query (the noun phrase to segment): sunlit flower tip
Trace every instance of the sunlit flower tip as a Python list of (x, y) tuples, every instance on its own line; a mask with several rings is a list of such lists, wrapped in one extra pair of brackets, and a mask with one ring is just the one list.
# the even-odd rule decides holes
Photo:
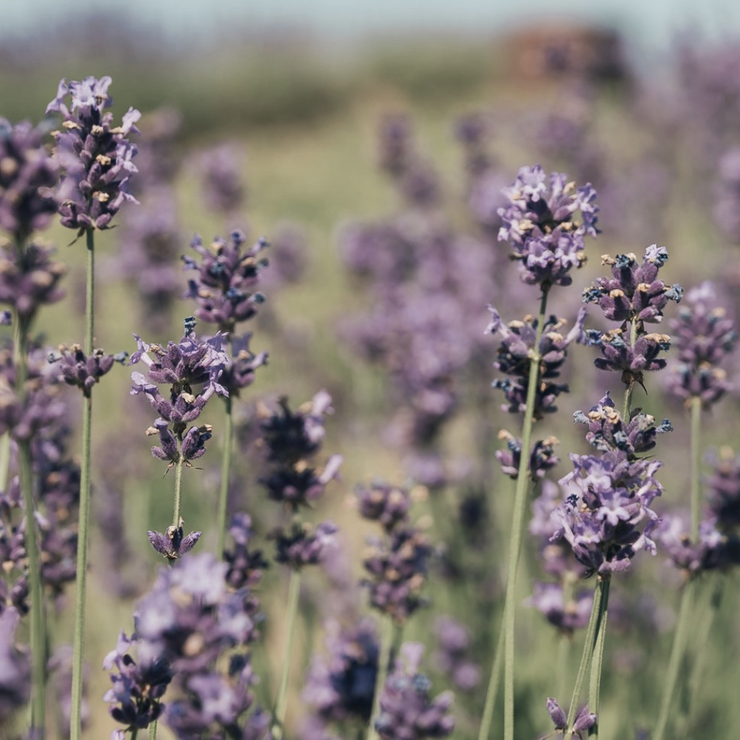
[(182, 522), (180, 518), (180, 526), (176, 527), (173, 524), (168, 527), (165, 534), (154, 531), (148, 531), (147, 534), (150, 543), (155, 550), (169, 560), (176, 560), (191, 550), (203, 534), (199, 531), (192, 532), (185, 536), (183, 531)]

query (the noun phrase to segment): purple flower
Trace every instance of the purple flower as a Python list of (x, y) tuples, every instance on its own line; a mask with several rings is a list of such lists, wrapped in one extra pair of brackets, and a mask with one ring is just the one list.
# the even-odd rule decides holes
[(369, 550), (363, 561), (363, 565), (369, 577), (360, 582), (369, 589), (370, 604), (380, 611), (389, 615), (399, 624), (403, 624), (412, 613), (423, 604), (421, 592), (425, 583), (432, 549), (422, 532), (413, 526), (395, 527), (390, 534), (387, 541), (371, 540)]
[(244, 162), (244, 152), (241, 145), (227, 143), (212, 147), (202, 152), (198, 158), (202, 179), (202, 191), (206, 205), (215, 212), (227, 215), (233, 215), (243, 207), (246, 199), (246, 189), (243, 178)]
[(703, 519), (699, 524), (699, 541), (693, 542), (690, 535), (690, 527), (687, 518), (678, 514), (663, 516), (656, 532), (656, 538), (671, 560), (673, 565), (685, 573), (687, 577), (694, 577), (706, 571), (719, 569), (739, 562), (740, 549), (736, 540), (732, 539), (718, 529), (716, 518)]
[(677, 318), (670, 322), (677, 351), (677, 361), (670, 369), (666, 386), (673, 396), (688, 403), (693, 398), (699, 398), (705, 409), (717, 402), (731, 386), (727, 379), (727, 373), (720, 365), (734, 349), (737, 341), (737, 334), (733, 321), (727, 317), (725, 309), (716, 304), (716, 296), (712, 283), (706, 282), (688, 292), (686, 303), (680, 310)]
[(379, 655), (378, 637), (372, 620), (365, 619), (355, 626), (342, 630), (335, 621), (328, 625), (326, 642), (327, 656), (317, 655), (312, 659), (303, 692), (303, 699), (324, 722), (342, 722), (349, 719), (354, 719), (365, 724), (369, 721), (372, 709)]
[(0, 257), (0, 303), (8, 304), (14, 307), (20, 320), (30, 324), (40, 306), (54, 303), (60, 300), (64, 294), (58, 287), (59, 281), (66, 272), (66, 268), (62, 263), (50, 260), (51, 250), (31, 242), (20, 255), (5, 248)]
[[(555, 726), (555, 731), (561, 733), (564, 738), (568, 730), (567, 726), (567, 717), (565, 712), (554, 698), (548, 698), (546, 703), (548, 713)], [(576, 715), (571, 732), (581, 738), (583, 737), (581, 733), (595, 725), (597, 720), (596, 714), (588, 712), (588, 706), (584, 706)]]
[(456, 723), (450, 712), (453, 701), (453, 693), (448, 691), (430, 700), (431, 683), (426, 676), (418, 672), (423, 646), (417, 643), (404, 643), (400, 650), (401, 658), (396, 661), (393, 671), (387, 679), (380, 697), (380, 714), (375, 722), (375, 727), (382, 740), (422, 740), (426, 738), (437, 738), (450, 736)]
[(69, 348), (61, 346), (58, 352), (50, 354), (49, 361), (57, 364), (59, 379), (70, 385), (77, 386), (82, 392), (85, 397), (90, 397), (93, 388), (105, 374), (109, 372), (115, 361), (125, 365), (128, 354), (124, 352), (113, 355), (106, 355), (102, 349), (95, 349), (90, 357), (86, 356), (80, 345), (75, 344)]
[(220, 331), (233, 333), (236, 324), (250, 319), (257, 314), (259, 305), (265, 301), (264, 296), (257, 289), (260, 270), (267, 265), (267, 261), (258, 257), (259, 253), (269, 245), (266, 239), (260, 238), (251, 248), (243, 249), (246, 237), (242, 231), (235, 231), (230, 234), (230, 242), (217, 237), (207, 247), (196, 234), (190, 246), (201, 256), (199, 261), (186, 256), (182, 257), (186, 270), (195, 270), (198, 277), (188, 280), (188, 290), (185, 297), (195, 300), (198, 305), (194, 315), (202, 321), (217, 325)]
[[(535, 481), (541, 479), (548, 471), (556, 466), (560, 461), (553, 448), (560, 442), (555, 437), (551, 436), (543, 440), (539, 440), (534, 443), (530, 456), (528, 467), (530, 477)], [(495, 456), (501, 465), (503, 473), (515, 480), (518, 476), (521, 453), (521, 440), (515, 437), (505, 430), (501, 430), (498, 435), (499, 439), (505, 440), (507, 444), (507, 449), (495, 451)]]
[[(510, 204), (498, 210), (503, 222), (498, 235), (499, 241), (508, 241), (514, 250), (513, 258), (519, 260), (522, 280), (527, 283), (545, 286), (570, 284), (573, 280), (569, 274), (572, 267), (580, 267), (585, 261), (585, 235), (597, 236), (596, 224), (598, 208), (595, 204), (596, 192), (590, 184), (577, 189), (574, 183), (568, 183), (565, 175), (553, 172), (549, 177), (549, 189), (546, 183), (547, 177), (540, 165), (522, 167), (514, 184), (503, 191)], [(576, 220), (579, 212), (582, 220)]]
[(231, 356), (229, 364), (225, 366), (219, 382), (228, 392), (229, 396), (238, 397), (241, 390), (251, 385), (255, 378), (255, 370), (267, 364), (269, 354), (265, 351), (255, 355), (250, 349), (249, 344), (252, 337), (251, 333), (239, 336), (233, 336), (230, 342)]
[(593, 600), (593, 592), (588, 590), (581, 590), (571, 594), (570, 598), (566, 601), (563, 585), (559, 583), (547, 583), (535, 582), (533, 595), (525, 602), (540, 611), (548, 622), (566, 635), (571, 636), (575, 630), (582, 629), (587, 626), (590, 616)]
[(251, 518), (245, 512), (233, 515), (228, 531), (233, 541), (232, 547), (223, 553), (223, 559), (229, 566), (226, 578), (227, 582), (232, 588), (253, 587), (261, 581), (262, 571), (269, 565), (260, 550), (249, 550), (249, 544), (254, 534), (251, 528)]
[[(494, 367), (510, 377), (492, 382), (493, 387), (503, 390), (508, 404), (501, 408), (510, 413), (521, 413), (525, 411), (531, 361), (537, 329), (537, 319), (528, 316), (522, 321), (512, 321), (507, 325), (494, 307), (488, 306), (492, 318), (485, 333), (497, 333), (502, 337)], [(538, 386), (535, 396), (534, 418), (541, 418), (544, 414), (556, 411), (555, 401), (560, 394), (569, 390), (567, 385), (551, 382), (559, 377), (561, 368), (566, 358), (568, 346), (574, 341), (582, 341), (584, 336), (583, 327), (585, 313), (582, 308), (573, 327), (565, 336), (560, 331), (566, 321), (550, 316), (546, 321), (539, 344), (540, 364)]]
[(381, 482), (375, 482), (369, 488), (361, 487), (356, 492), (360, 516), (371, 521), (378, 521), (388, 534), (400, 524), (406, 523), (408, 519), (408, 513), (411, 503), (409, 493), (406, 489)]
[(19, 248), (32, 232), (46, 228), (57, 209), (58, 205), (52, 189), (56, 184), (59, 176), (58, 168), (43, 144), (43, 131), (28, 122), (23, 122), (13, 125), (4, 118), (0, 118), (0, 227), (13, 234)]
[(740, 527), (740, 456), (735, 456), (731, 448), (725, 447), (720, 450), (719, 454), (711, 456), (712, 471), (706, 483), (708, 491), (709, 507), (712, 514), (716, 518), (718, 526), (725, 531), (730, 532)]
[(191, 550), (200, 538), (202, 534), (200, 531), (192, 532), (185, 537), (182, 525), (183, 521), (181, 517), (179, 527), (172, 525), (168, 527), (164, 535), (155, 531), (148, 531), (147, 535), (151, 545), (156, 551), (171, 561), (176, 560)]
[(455, 686), (461, 691), (469, 692), (475, 689), (481, 681), (481, 668), (471, 657), (471, 639), (468, 629), (460, 622), (448, 616), (441, 616), (436, 619), (434, 629), (437, 640), (437, 649), (434, 655), (435, 661), (442, 672), (450, 677)]
[(276, 542), (276, 562), (287, 565), (294, 569), (298, 570), (308, 565), (320, 563), (336, 546), (335, 534), (338, 530), (337, 526), (328, 520), (314, 527), (306, 523), (302, 524), (295, 523), (289, 528), (280, 528), (273, 530), (269, 536)]
[[(137, 148), (126, 139), (129, 133), (140, 133), (134, 124), (140, 117), (140, 112), (132, 108), (123, 116), (121, 125), (113, 126), (113, 114), (103, 112), (112, 103), (107, 91), (112, 79), (106, 76), (99, 79), (88, 77), (81, 82), (60, 82), (56, 98), (47, 106), (47, 112), (58, 112), (63, 116), (62, 129), (56, 133), (55, 156), (64, 174), (58, 194), (61, 223), (68, 228), (77, 229), (80, 234), (89, 229), (106, 229), (125, 201), (138, 202), (129, 191), (130, 177), (138, 171), (132, 160)], [(64, 102), (71, 95), (71, 108)]]

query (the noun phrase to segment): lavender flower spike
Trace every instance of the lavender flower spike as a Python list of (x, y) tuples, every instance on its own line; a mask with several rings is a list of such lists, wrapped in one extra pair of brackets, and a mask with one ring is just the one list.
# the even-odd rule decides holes
[[(546, 286), (571, 284), (570, 270), (585, 263), (585, 235), (596, 236), (598, 232), (596, 228), (598, 208), (595, 204), (596, 192), (590, 184), (577, 189), (563, 174), (551, 173), (547, 186), (547, 176), (539, 165), (521, 168), (514, 184), (502, 191), (510, 204), (497, 210), (503, 222), (498, 235), (499, 241), (507, 241), (514, 250), (512, 257), (520, 262), (521, 279), (526, 283)], [(579, 212), (582, 219), (576, 219)]]
[[(58, 195), (62, 225), (83, 232), (89, 229), (106, 229), (125, 201), (138, 202), (129, 191), (130, 177), (138, 171), (132, 160), (138, 150), (126, 137), (131, 133), (140, 133), (135, 125), (142, 114), (131, 107), (123, 117), (121, 125), (114, 126), (112, 114), (104, 111), (112, 102), (107, 93), (112, 78), (106, 76), (99, 79), (88, 77), (80, 82), (60, 82), (57, 95), (47, 106), (46, 112), (58, 112), (63, 116), (62, 130), (55, 133), (57, 141), (55, 155), (64, 173)], [(68, 96), (72, 97), (70, 108), (65, 101)]]

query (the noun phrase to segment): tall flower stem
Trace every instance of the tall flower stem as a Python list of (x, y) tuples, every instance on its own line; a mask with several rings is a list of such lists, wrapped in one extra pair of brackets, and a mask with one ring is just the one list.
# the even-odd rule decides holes
[[(516, 605), (516, 592), (517, 570), (522, 540), (526, 507), (529, 460), (536, 393), (538, 384), (541, 358), (539, 346), (543, 331), (549, 286), (543, 283), (535, 340), (531, 353), (525, 413), (522, 430), (521, 450), (512, 520), (506, 589), (504, 623), (504, 740), (514, 740), (514, 656)], [(481, 730), (481, 737), (488, 737), (488, 727), (485, 734)]]
[(380, 707), (380, 697), (387, 678), (393, 642), (394, 642), (393, 634), (394, 632), (392, 619), (389, 615), (385, 614), (381, 617), (381, 625), (379, 638), (380, 642), (379, 646), (378, 665), (375, 684), (372, 710), (369, 722), (367, 736), (367, 740), (377, 740), (378, 736), (374, 723), (379, 713)]
[[(681, 666), (686, 650), (697, 580), (691, 579), (685, 584), (681, 593), (679, 611), (664, 687), (663, 695), (654, 740), (662, 740), (666, 730), (672, 702), (679, 680)], [(691, 509), (691, 542), (699, 543), (699, 525), (701, 513), (701, 497), (700, 474), (701, 452), (701, 398), (693, 397), (690, 402), (691, 422), (691, 474), (690, 487)]]
[[(606, 604), (602, 607), (604, 588), (604, 580), (598, 577), (593, 600), (591, 613), (585, 636), (584, 647), (574, 687), (566, 724), (567, 728), (572, 728), (575, 718), (586, 675), (595, 651), (600, 629), (600, 620), (606, 609)], [(608, 598), (608, 585), (607, 588), (607, 600)]]
[(299, 602), (301, 575), (300, 569), (292, 568), (289, 583), (287, 613), (287, 634), (285, 638), (282, 671), (274, 713), (273, 735), (276, 740), (280, 740), (284, 735), (284, 724), (287, 706), (287, 699), (291, 662)]
[(593, 652), (591, 663), (591, 669), (589, 687), (589, 698), (588, 703), (590, 711), (597, 715), (597, 721), (590, 733), (590, 737), (598, 738), (600, 722), (598, 717), (599, 711), (600, 692), (604, 649), (606, 637), (609, 593), (611, 580), (608, 575), (600, 579), (599, 601)]
[[(83, 397), (83, 417), (79, 515), (76, 581), (77, 587), (73, 650), (72, 687), (70, 717), (70, 740), (79, 740), (81, 733), (81, 718), (84, 626), (85, 622), (88, 533), (90, 501), (91, 439), (92, 413), (92, 391)], [(87, 259), (86, 282), (86, 306), (84, 351), (89, 358), (93, 355), (94, 345), (94, 231), (89, 228), (86, 232)]]
[(501, 665), (503, 658), (504, 630), (500, 628), (494, 656), (492, 667), (490, 675), (478, 738), (484, 740), (488, 737), (492, 720), (494, 708), (496, 703), (500, 681)]
[(176, 530), (180, 527), (182, 492), (182, 474), (184, 462), (181, 451), (178, 457), (178, 461), (175, 466), (175, 486), (173, 510), (173, 518), (172, 525)]
[(225, 407), (225, 430), (221, 477), (217, 519), (217, 555), (220, 559), (223, 555), (227, 523), (228, 499), (233, 443), (233, 424), (232, 397), (227, 395), (224, 399)]

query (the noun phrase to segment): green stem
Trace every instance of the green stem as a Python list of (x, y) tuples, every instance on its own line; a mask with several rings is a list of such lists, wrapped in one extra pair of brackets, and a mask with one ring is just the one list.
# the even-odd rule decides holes
[(478, 740), (485, 740), (488, 738), (500, 682), (501, 668), (503, 657), (504, 629), (500, 629), (494, 656), (491, 673), (489, 679), (481, 724), (479, 731)]
[(504, 630), (504, 740), (514, 740), (514, 656), (516, 605), (516, 589), (517, 571), (525, 518), (527, 485), (535, 400), (539, 377), (541, 357), (539, 348), (544, 326), (548, 292), (548, 286), (543, 285), (535, 340), (531, 352), (526, 404), (522, 432), (521, 449), (512, 521), (505, 603)]
[(148, 732), (148, 736), (149, 740), (156, 740), (157, 730), (157, 722), (156, 720), (149, 724)]
[(301, 573), (299, 569), (293, 568), (290, 575), (288, 595), (287, 616), (287, 631), (280, 683), (274, 714), (273, 735), (276, 740), (280, 740), (284, 735), (284, 724), (287, 706), (287, 699), (291, 662), (299, 602)]
[(178, 461), (175, 466), (175, 485), (173, 513), (173, 518), (172, 525), (176, 530), (180, 527), (182, 492), (182, 473), (184, 464), (181, 451), (178, 449)]
[(599, 578), (595, 587), (592, 608), (586, 632), (583, 651), (578, 671), (570, 704), (566, 725), (568, 727), (572, 727), (576, 716), (578, 705), (586, 675), (594, 649), (594, 644), (597, 632), (597, 626), (599, 618), (601, 600), (602, 580)]
[(589, 710), (597, 715), (596, 723), (590, 733), (590, 737), (597, 738), (600, 726), (599, 707), (604, 648), (605, 644), (608, 612), (608, 604), (610, 585), (610, 579), (607, 575), (601, 582), (601, 587), (599, 591), (599, 605), (594, 643), (594, 648), (591, 663), (591, 670), (589, 688)]
[(31, 726), (43, 736), (45, 727), (46, 689), (46, 624), (37, 535), (36, 531), (35, 508), (33, 496), (32, 459), (30, 441), (20, 441), (18, 445), (19, 451), (19, 475), (26, 517), (25, 539), (28, 562), (28, 575), (31, 600), (30, 616), (32, 664), (32, 685)]
[(700, 480), (701, 454), (701, 399), (694, 396), (691, 400), (691, 478), (690, 486), (691, 496), (691, 541), (695, 544), (699, 542), (699, 526), (701, 515), (701, 508), (702, 498)]
[(380, 707), (380, 697), (385, 684), (389, 669), (389, 665), (394, 637), (394, 628), (392, 618), (388, 615), (384, 614), (381, 618), (379, 645), (378, 667), (376, 677), (373, 700), (373, 705), (368, 727), (367, 736), (367, 740), (377, 740), (378, 736), (375, 726), (375, 721), (379, 715)]
[(228, 499), (233, 443), (233, 425), (232, 398), (229, 396), (224, 398), (225, 406), (225, 428), (224, 445), (222, 461), (221, 481), (219, 497), (217, 521), (217, 556), (222, 559), (224, 550), (227, 525)]
[[(72, 685), (70, 716), (70, 740), (79, 740), (81, 733), (81, 710), (82, 700), (84, 628), (85, 618), (89, 512), (90, 506), (91, 437), (92, 417), (92, 396), (84, 396), (83, 411), (82, 452), (81, 468), (76, 581), (77, 586), (73, 650)], [(90, 358), (94, 349), (94, 231), (89, 228), (86, 233), (87, 260), (86, 281), (85, 354)]]
[(672, 699), (675, 692), (679, 677), (680, 669), (686, 646), (689, 633), (691, 613), (695, 584), (694, 580), (685, 583), (681, 596), (678, 620), (674, 634), (673, 643), (668, 666), (664, 681), (664, 689), (659, 716), (653, 740), (663, 740), (668, 722)]
[(0, 440), (0, 490), (7, 491), (10, 467), (11, 449), (11, 441), (9, 433), (5, 433)]

